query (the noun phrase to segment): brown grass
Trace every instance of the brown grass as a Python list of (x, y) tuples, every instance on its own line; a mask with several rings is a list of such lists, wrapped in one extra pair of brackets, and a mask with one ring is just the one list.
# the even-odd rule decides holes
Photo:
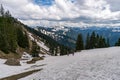
[(22, 56), (21, 55), (16, 53), (12, 53), (6, 54), (1, 51), (0, 52), (0, 58), (4, 59), (13, 58), (18, 59)]
[(35, 62), (40, 60), (44, 60), (44, 58), (40, 57), (36, 57), (32, 59), (32, 60), (27, 62), (27, 64), (31, 64), (35, 63)]

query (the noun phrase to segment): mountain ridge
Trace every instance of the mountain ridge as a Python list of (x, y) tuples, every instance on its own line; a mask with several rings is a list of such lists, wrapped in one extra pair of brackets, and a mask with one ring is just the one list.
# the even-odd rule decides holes
[[(61, 43), (67, 46), (70, 46), (71, 43), (72, 48), (75, 48), (75, 44), (78, 34), (82, 34), (83, 35), (84, 43), (85, 44), (86, 44), (85, 41), (88, 33), (90, 34), (94, 31), (99, 35), (100, 35), (106, 38), (106, 39), (109, 38), (110, 40), (110, 46), (114, 46), (114, 45), (118, 39), (120, 35), (119, 33), (120, 31), (120, 27), (118, 26), (112, 27), (108, 26), (96, 27), (98, 26), (84, 27), (72, 27), (62, 26), (62, 29), (61, 26), (57, 27), (59, 26), (55, 27), (46, 27), (38, 26), (34, 28), (34, 29), (43, 33), (44, 34), (49, 36), (54, 39), (60, 43)], [(69, 40), (73, 41), (74, 42), (69, 42)], [(66, 41), (64, 40), (67, 39)], [(57, 38), (56, 36), (57, 34)]]

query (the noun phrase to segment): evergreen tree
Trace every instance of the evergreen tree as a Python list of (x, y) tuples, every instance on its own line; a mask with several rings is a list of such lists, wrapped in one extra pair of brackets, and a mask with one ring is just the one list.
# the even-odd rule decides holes
[(32, 47), (31, 54), (32, 52), (32, 57), (39, 57), (40, 48), (36, 43), (34, 40), (32, 43)]
[(100, 36), (93, 31), (90, 37), (88, 32), (88, 35), (87, 33), (86, 44), (86, 49), (100, 48), (109, 47), (110, 46), (109, 43), (109, 39), (106, 40), (103, 36)]
[(99, 48), (99, 39), (100, 39), (98, 34), (97, 33), (96, 39), (95, 48)]
[(105, 38), (104, 39), (101, 35), (99, 41), (99, 48), (103, 48), (108, 46), (107, 45)]
[(20, 28), (18, 28), (17, 31), (17, 41), (19, 46), (23, 48), (29, 48), (29, 43), (27, 35), (27, 33), (23, 33), (23, 30)]
[(106, 47), (110, 47), (109, 38), (107, 38), (107, 43)]
[(97, 48), (95, 47), (96, 43), (96, 35), (94, 31), (93, 31), (90, 38), (90, 49)]
[(1, 3), (0, 11), (0, 15), (3, 16), (4, 16), (4, 14), (5, 12), (3, 7)]
[(90, 49), (90, 37), (88, 32), (86, 39), (86, 42), (85, 49)]
[(6, 53), (9, 53), (8, 44), (4, 36), (3, 35), (2, 36), (0, 32), (0, 50)]
[(5, 13), (5, 17), (11, 17), (11, 15), (8, 9)]
[(79, 34), (77, 38), (76, 45), (76, 51), (79, 51), (84, 49), (84, 45), (83, 41), (82, 34)]
[(115, 46), (120, 46), (120, 37), (117, 42), (116, 41)]

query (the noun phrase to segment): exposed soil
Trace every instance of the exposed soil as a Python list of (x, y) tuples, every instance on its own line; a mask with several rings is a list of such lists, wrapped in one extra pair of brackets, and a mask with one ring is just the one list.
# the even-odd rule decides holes
[(21, 78), (25, 77), (34, 73), (42, 70), (43, 69), (37, 69), (39, 70), (34, 70), (22, 73), (15, 75), (4, 78), (0, 79), (1, 80), (17, 80)]

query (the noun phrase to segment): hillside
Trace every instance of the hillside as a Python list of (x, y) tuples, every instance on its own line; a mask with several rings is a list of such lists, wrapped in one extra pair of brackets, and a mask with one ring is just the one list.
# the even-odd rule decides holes
[[(68, 55), (62, 56), (48, 56), (42, 61), (38, 61), (34, 64), (29, 64), (23, 63), (25, 62), (21, 60), (21, 64), (23, 65), (18, 67), (14, 66), (8, 66), (4, 64), (3, 63), (7, 60), (0, 59), (0, 70), (1, 68), (0, 75), (1, 73), (0, 78), (1, 78), (9, 76), (20, 73), (25, 72), (31, 70), (43, 69), (43, 70), (28, 76), (24, 78), (18, 79), (21, 80), (29, 80), (33, 79), (37, 80), (41, 79), (42, 80), (108, 80), (119, 80), (120, 78), (119, 74), (120, 70), (119, 68), (120, 64), (120, 60), (119, 55), (120, 57), (119, 51), (120, 53), (120, 47), (113, 47), (109, 48), (96, 49), (90, 50), (84, 50), (80, 52), (75, 53), (74, 57), (73, 55), (66, 56)], [(8, 73), (3, 73), (6, 72)], [(41, 65), (43, 66), (40, 66)]]
[(69, 51), (70, 53), (70, 48), (67, 47), (61, 44), (60, 44), (56, 41), (48, 36), (37, 31), (31, 28), (26, 25), (25, 25), (10, 15), (3, 15), (5, 16), (0, 16), (0, 58), (20, 58), (20, 57), (24, 52), (28, 52), (30, 54), (35, 57), (39, 55), (39, 53), (42, 54), (59, 55), (64, 55), (68, 53)]
[[(19, 53), (22, 51), (20, 50), (29, 50), (29, 41), (26, 30), (24, 28), (22, 24), (16, 19), (10, 16), (3, 16), (5, 17), (1, 16), (0, 19), (0, 50), (7, 55), (8, 53), (8, 56), (10, 52), (11, 54), (13, 53), (17, 55), (17, 53)], [(1, 57), (3, 57), (2, 54)], [(19, 55), (21, 54), (18, 54)]]
[(28, 80), (32, 79), (39, 80), (39, 79), (44, 80), (119, 80), (120, 78), (120, 74), (119, 76), (120, 70), (119, 68), (120, 64), (120, 60), (119, 55), (120, 57), (119, 51), (120, 53), (120, 47), (111, 47), (113, 48), (96, 49), (91, 50), (87, 50), (80, 52), (75, 53), (75, 54), (73, 57), (72, 55), (59, 57), (50, 57), (46, 58), (43, 62), (37, 62), (37, 64), (48, 64), (40, 68), (43, 68), (43, 70), (33, 74), (27, 77), (20, 79), (21, 80)]
[(50, 56), (51, 55), (55, 55), (55, 56), (59, 55), (63, 55), (71, 53), (71, 52), (73, 49), (69, 46), (64, 45), (61, 43), (58, 42), (60, 41), (57, 41), (50, 37), (50, 36), (38, 31), (33, 28), (31, 28), (27, 26), (24, 27), (31, 33), (39, 37), (42, 42), (47, 46), (49, 47)]

